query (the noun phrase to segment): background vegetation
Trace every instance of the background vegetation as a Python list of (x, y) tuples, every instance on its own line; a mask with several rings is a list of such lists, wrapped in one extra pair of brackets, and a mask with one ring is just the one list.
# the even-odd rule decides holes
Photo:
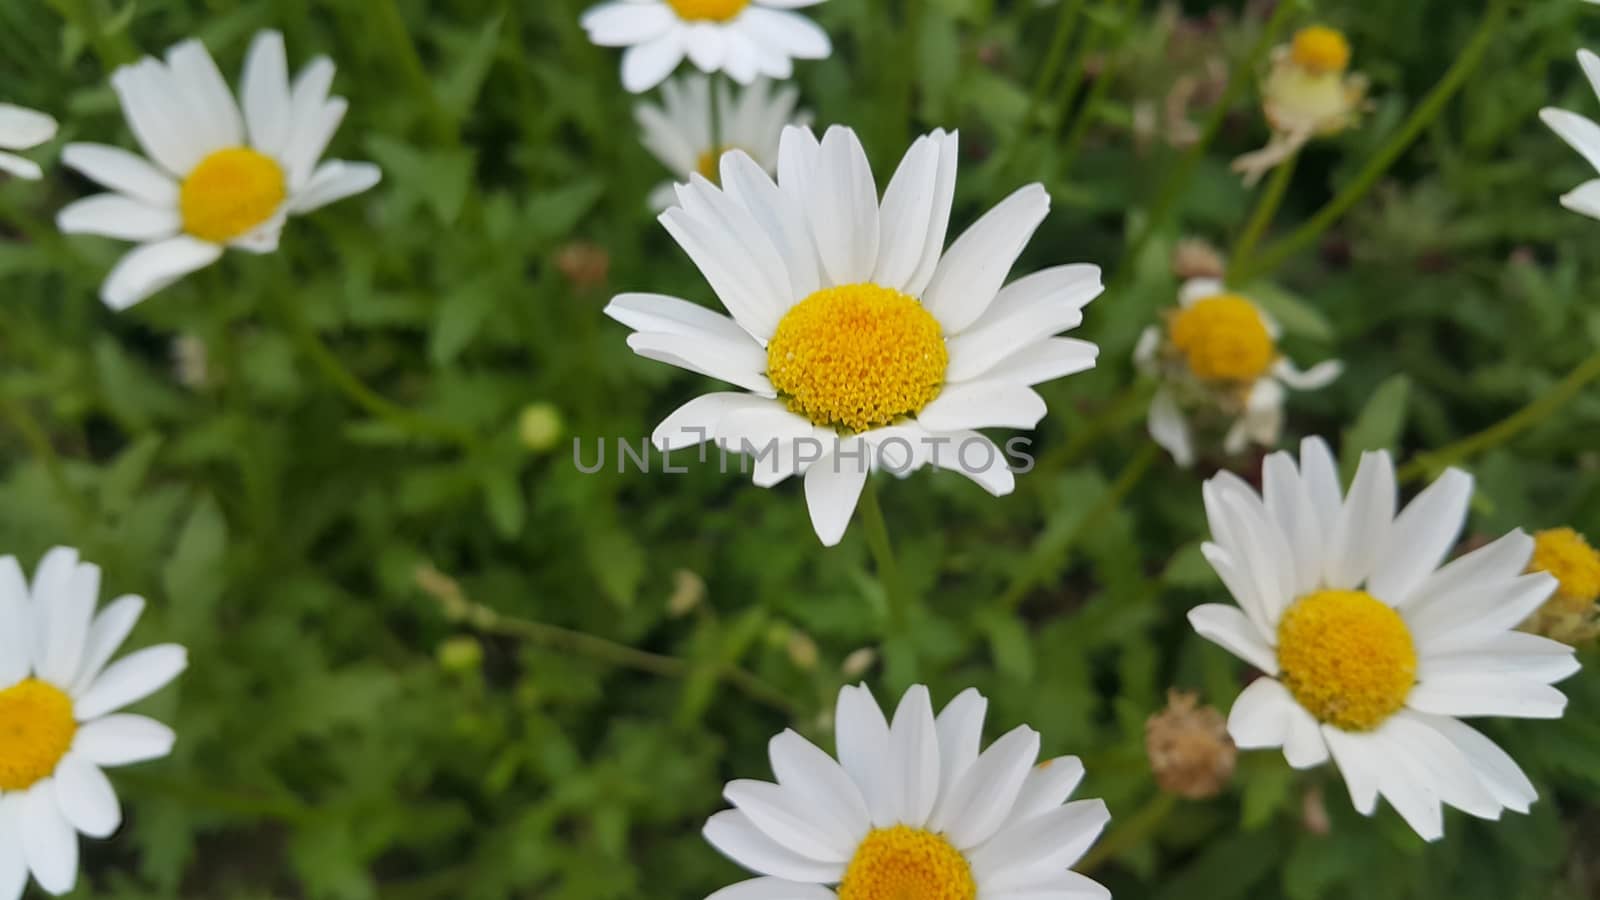
[[(1104, 348), (1099, 370), (1046, 387), (1053, 411), (1034, 437), (1041, 465), (1000, 501), (951, 473), (880, 486), (915, 616), (909, 639), (881, 648), (887, 608), (858, 522), (836, 551), (817, 546), (796, 484), (765, 492), (705, 465), (683, 475), (575, 471), (570, 439), (640, 438), (704, 380), (633, 357), (600, 309), (614, 290), (711, 295), (642, 200), (664, 173), (639, 146), (613, 52), (589, 46), (576, 22), (585, 0), (10, 0), (0, 4), (0, 96), (57, 114), (62, 138), (131, 144), (106, 79), (112, 66), (198, 34), (233, 74), (255, 29), (283, 29), (295, 64), (328, 53), (352, 107), (333, 152), (383, 164), (379, 189), (292, 224), (277, 256), (236, 256), (121, 316), (102, 308), (95, 290), (122, 247), (55, 233), (54, 211), (91, 188), (57, 166), (43, 183), (0, 181), (0, 547), (30, 564), (52, 543), (74, 544), (106, 568), (108, 593), (142, 592), (153, 601), (137, 640), (181, 640), (193, 653), (190, 673), (148, 706), (181, 735), (173, 758), (118, 774), (129, 821), (116, 841), (88, 845), (81, 897), (353, 900), (699, 898), (738, 876), (697, 834), (727, 778), (766, 776), (765, 740), (790, 724), (831, 748), (827, 714), (842, 681), (865, 678), (882, 697), (925, 679), (941, 702), (969, 684), (990, 694), (993, 734), (1026, 720), (1043, 733), (1046, 754), (1080, 753), (1115, 819), (1088, 866), (1122, 898), (1587, 898), (1600, 896), (1600, 660), (1569, 682), (1565, 720), (1488, 728), (1530, 770), (1543, 796), (1531, 815), (1486, 824), (1451, 813), (1445, 842), (1425, 847), (1389, 809), (1361, 820), (1331, 769), (1294, 775), (1275, 753), (1246, 754), (1231, 788), (1207, 802), (1162, 800), (1143, 755), (1143, 723), (1175, 684), (1226, 710), (1247, 675), (1243, 664), (1193, 635), (1182, 613), (1225, 592), (1201, 560), (1200, 479), (1151, 451), (1129, 359), (1136, 334), (1176, 295), (1168, 259), (1180, 235), (1234, 243), (1253, 203), (1226, 163), (1264, 141), (1253, 81), (1237, 81), (1203, 153), (1172, 147), (1151, 120), (1180, 76), (1249, 68), (1271, 10), (1259, 5), (1087, 0), (1085, 25), (1046, 75), (1057, 5), (995, 0), (836, 0), (812, 11), (836, 39), (836, 58), (797, 67), (815, 120), (858, 127), (882, 175), (916, 132), (959, 126), (965, 155), (956, 228), (1018, 184), (1042, 179), (1057, 201), (1021, 267), (1094, 260), (1113, 287), (1090, 308), (1085, 332)], [(1301, 361), (1342, 356), (1349, 372), (1329, 391), (1292, 398), (1290, 435), (1323, 434), (1346, 449), (1392, 446), (1403, 459), (1451, 446), (1549, 393), (1600, 344), (1600, 224), (1560, 209), (1556, 197), (1594, 174), (1536, 118), (1546, 103), (1600, 114), (1573, 54), (1600, 41), (1600, 13), (1579, 1), (1332, 0), (1287, 12), (1284, 27), (1324, 20), (1348, 30), (1376, 101), (1362, 128), (1307, 150), (1258, 259), (1290, 246), (1261, 282)], [(1590, 385), (1532, 428), (1459, 454), (1479, 480), (1474, 537), (1568, 523), (1600, 538), (1600, 393)], [(1302, 245), (1273, 244), (1317, 213), (1386, 146), (1405, 151), (1333, 226)], [(1478, 32), (1483, 57), (1413, 143), (1392, 141)], [(560, 415), (559, 440), (521, 418), (530, 403)]]

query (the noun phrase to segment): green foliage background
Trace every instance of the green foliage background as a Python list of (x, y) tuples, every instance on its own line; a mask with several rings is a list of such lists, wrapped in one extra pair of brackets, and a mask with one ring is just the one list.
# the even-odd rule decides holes
[[(332, 153), (384, 165), (380, 188), (291, 224), (277, 256), (235, 256), (120, 316), (100, 306), (95, 290), (123, 246), (56, 234), (53, 213), (91, 188), (58, 166), (40, 183), (0, 181), (0, 547), (31, 564), (52, 543), (75, 544), (106, 569), (107, 593), (142, 592), (153, 601), (136, 641), (178, 640), (192, 648), (191, 671), (146, 707), (179, 730), (174, 757), (116, 775), (130, 821), (115, 841), (89, 844), (79, 897), (357, 900), (698, 898), (739, 877), (697, 834), (729, 777), (767, 777), (766, 739), (791, 725), (831, 748), (827, 717), (847, 653), (882, 642), (886, 607), (857, 521), (839, 549), (818, 547), (796, 484), (765, 492), (704, 465), (685, 475), (577, 473), (567, 443), (536, 453), (517, 440), (518, 411), (533, 401), (555, 404), (570, 436), (639, 438), (706, 381), (632, 356), (600, 309), (613, 290), (653, 290), (711, 301), (710, 292), (643, 205), (663, 171), (639, 146), (613, 52), (589, 46), (577, 24), (581, 0), (8, 0), (0, 5), (0, 97), (56, 113), (66, 140), (131, 143), (106, 80), (111, 66), (197, 34), (233, 74), (255, 29), (283, 29), (294, 65), (328, 53), (352, 108)], [(1129, 358), (1136, 333), (1175, 297), (1167, 259), (1179, 234), (1232, 242), (1253, 201), (1225, 165), (1265, 139), (1250, 90), (1240, 98), (1171, 215), (1134, 254), (1128, 249), (1183, 152), (1134, 140), (1135, 103), (1161, 99), (1187, 58), (1167, 51), (1173, 23), (1149, 2), (1089, 0), (1097, 51), (1083, 56), (1108, 85), (1069, 169), (1055, 86), (1030, 114), (1029, 96), (1058, 13), (1055, 5), (994, 0), (835, 0), (811, 11), (836, 39), (835, 59), (797, 66), (806, 104), (820, 122), (857, 126), (883, 179), (914, 133), (961, 127), (965, 155), (955, 229), (1024, 181), (1044, 180), (1057, 203), (1018, 268), (1098, 261), (1114, 288), (1089, 308), (1085, 333), (1104, 348), (1099, 370), (1046, 387), (1052, 411), (1034, 438), (1041, 465), (1000, 501), (951, 473), (882, 484), (887, 517), (917, 609), (910, 640), (889, 646), (865, 677), (882, 699), (924, 679), (941, 703), (969, 684), (990, 695), (992, 735), (1026, 721), (1043, 732), (1046, 754), (1081, 753), (1090, 771), (1083, 793), (1108, 799), (1118, 851), (1094, 870), (1121, 898), (1589, 898), (1600, 894), (1600, 658), (1564, 686), (1572, 701), (1564, 721), (1486, 726), (1528, 768), (1542, 794), (1531, 815), (1488, 824), (1450, 813), (1445, 842), (1426, 847), (1388, 810), (1360, 819), (1331, 769), (1294, 775), (1274, 752), (1246, 754), (1231, 790), (1211, 801), (1163, 804), (1142, 755), (1143, 723), (1176, 684), (1226, 709), (1248, 676), (1243, 664), (1191, 634), (1183, 611), (1226, 594), (1197, 553), (1205, 531), (1197, 475), (1150, 458)], [(1555, 197), (1594, 174), (1536, 118), (1542, 104), (1600, 114), (1573, 54), (1600, 41), (1600, 14), (1576, 0), (1518, 3), (1460, 94), (1350, 215), (1264, 283), (1301, 362), (1339, 355), (1350, 369), (1329, 391), (1292, 398), (1290, 431), (1411, 457), (1475, 433), (1541, 396), (1600, 344), (1600, 224), (1560, 209)], [(1354, 176), (1452, 63), (1488, 7), (1482, 2), (1329, 0), (1294, 14), (1348, 28), (1377, 102), (1362, 128), (1306, 152), (1273, 235), (1302, 222)], [(1466, 461), (1480, 485), (1472, 535), (1569, 524), (1600, 538), (1600, 392), (1590, 386), (1537, 426)], [(1190, 2), (1233, 65), (1262, 29), (1263, 10)], [(577, 287), (554, 264), (559, 247), (580, 239), (610, 254), (609, 284)], [(466, 598), (506, 618), (463, 620), (417, 581), (424, 565), (457, 580)], [(182, 334), (208, 348), (209, 383), (185, 388), (172, 376), (171, 341)], [(318, 364), (312, 331), (379, 396), (354, 403)], [(571, 628), (668, 658), (639, 661), (521, 620)], [(668, 610), (684, 569), (705, 580), (704, 604), (685, 617)], [(1307, 793), (1321, 790), (1331, 822), (1326, 836), (1304, 827)], [(463, 660), (439, 648), (460, 635), (478, 639), (483, 661)], [(387, 401), (450, 427), (419, 434)], [(736, 665), (766, 688), (725, 678)]]

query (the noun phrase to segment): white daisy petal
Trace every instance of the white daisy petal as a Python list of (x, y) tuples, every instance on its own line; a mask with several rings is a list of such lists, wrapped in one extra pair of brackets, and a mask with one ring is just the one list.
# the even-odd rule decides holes
[(57, 228), (66, 234), (89, 234), (137, 242), (161, 240), (175, 236), (182, 227), (181, 217), (176, 209), (152, 206), (119, 194), (103, 193), (79, 200), (62, 209), (57, 217)]
[(947, 334), (959, 334), (982, 316), (996, 296), (1015, 261), (1049, 211), (1050, 197), (1041, 185), (1032, 184), (1016, 191), (979, 220), (953, 244), (943, 257), (923, 297), (924, 304), (944, 327)]
[(1600, 179), (1594, 179), (1583, 183), (1573, 190), (1560, 196), (1560, 203), (1566, 208), (1574, 212), (1594, 218), (1600, 218)]
[(1368, 591), (1392, 605), (1404, 606), (1418, 587), (1436, 570), (1456, 541), (1465, 522), (1473, 487), (1473, 477), (1458, 469), (1450, 469), (1417, 496), (1393, 522), (1393, 533), (1405, 537), (1382, 547), (1368, 584)]
[(187, 667), (187, 651), (179, 645), (168, 644), (145, 648), (119, 660), (106, 668), (87, 691), (75, 698), (74, 712), (80, 722), (87, 722), (118, 710), (152, 694), (168, 684)]
[(1315, 589), (1322, 579), (1321, 565), (1322, 539), (1321, 524), (1309, 492), (1295, 467), (1293, 459), (1286, 451), (1268, 455), (1263, 464), (1263, 503), (1291, 546), (1294, 568), (1293, 590), (1299, 596)]
[(975, 847), (989, 840), (1007, 821), (1023, 785), (1038, 756), (1040, 735), (1028, 726), (1019, 726), (996, 741), (970, 766), (952, 790), (947, 803), (940, 803), (939, 816), (927, 824), (930, 830), (947, 835), (950, 841), (959, 849)]
[(11, 150), (26, 150), (40, 145), (54, 138), (58, 127), (55, 119), (44, 113), (7, 103), (0, 103), (0, 148)]
[(1503, 807), (1481, 780), (1471, 762), (1452, 740), (1412, 714), (1400, 713), (1385, 723), (1383, 728), (1397, 746), (1403, 746), (1427, 767), (1433, 788), (1443, 803), (1479, 818), (1498, 819)]
[(828, 817), (832, 826), (852, 847), (864, 838), (872, 824), (862, 792), (840, 765), (822, 750), (792, 730), (785, 730), (769, 742), (769, 755), (775, 777), (796, 802), (805, 802), (809, 798), (813, 816)]
[(1569, 111), (1555, 108), (1546, 108), (1540, 111), (1540, 118), (1565, 141), (1594, 167), (1600, 170), (1600, 125), (1585, 117)]
[(942, 256), (954, 199), (959, 158), (959, 133), (936, 130), (929, 135), (940, 147), (939, 164), (933, 191), (933, 199), (924, 246), (923, 257), (916, 270), (904, 288), (904, 292), (915, 297), (922, 297), (934, 276)]
[(1409, 616), (1420, 615), (1435, 603), (1448, 601), (1459, 593), (1492, 582), (1506, 582), (1517, 578), (1526, 570), (1535, 546), (1534, 539), (1521, 530), (1514, 530), (1499, 539), (1462, 556), (1434, 572), (1414, 591), (1401, 608)]
[(837, 831), (830, 831), (825, 822), (819, 822), (783, 788), (775, 784), (745, 779), (729, 782), (723, 796), (769, 839), (811, 860), (844, 864), (853, 852), (854, 844)]
[(596, 45), (609, 47), (630, 46), (654, 39), (672, 28), (678, 21), (672, 10), (664, 4), (643, 4), (635, 2), (613, 2), (594, 7), (583, 14), (580, 22)]
[(1005, 869), (1018, 872), (1064, 868), (1076, 863), (1093, 843), (1110, 820), (1110, 814), (1103, 800), (1093, 799), (1072, 802), (1001, 832), (987, 843), (972, 852), (971, 861), (975, 876), (982, 882)]
[(14, 556), (0, 557), (0, 622), (10, 623), (10, 627), (0, 629), (0, 690), (10, 687), (28, 676), (31, 670), (35, 629), (33, 624), (28, 585), (20, 565)]
[(734, 862), (755, 873), (801, 882), (835, 883), (843, 876), (843, 863), (832, 863), (811, 859), (774, 841), (763, 833), (741, 811), (727, 810), (711, 816), (704, 827), (703, 834), (710, 844)]
[(952, 699), (934, 721), (939, 744), (941, 801), (953, 790), (957, 781), (978, 758), (981, 744), (983, 723), (987, 713), (988, 700), (974, 688), (969, 688)]
[(72, 683), (71, 694), (78, 695), (86, 691), (127, 637), (143, 612), (145, 603), (142, 597), (125, 595), (116, 599), (97, 615), (88, 632), (80, 668)]
[(112, 75), (111, 82), (131, 131), (147, 155), (173, 176), (184, 178), (203, 156), (194, 144), (187, 113), (173, 90), (166, 68), (155, 60), (147, 58), (137, 63), (120, 67)]
[(733, 884), (714, 893), (705, 900), (837, 900), (837, 895), (826, 887), (770, 877), (763, 877)]
[(1393, 462), (1387, 451), (1364, 453), (1338, 520), (1329, 534), (1330, 548), (1323, 574), (1329, 587), (1354, 588), (1369, 576), (1381, 553), (1389, 544), (1397, 493)]
[(1383, 744), (1389, 752), (1384, 764), (1378, 771), (1379, 792), (1414, 831), (1426, 841), (1436, 841), (1443, 837), (1443, 814), (1442, 805), (1426, 762), (1412, 757), (1407, 746), (1385, 734)]
[(766, 368), (766, 355), (751, 341), (736, 342), (704, 337), (642, 332), (631, 335), (626, 343), (640, 356), (673, 365), (736, 385), (757, 393), (770, 396), (775, 393), (770, 382), (761, 372)]
[(1440, 655), (1477, 646), (1484, 640), (1518, 625), (1542, 605), (1555, 590), (1557, 583), (1549, 574), (1540, 573), (1516, 577), (1508, 581), (1490, 582), (1452, 592), (1449, 602), (1433, 602), (1402, 613), (1412, 629), (1418, 652), (1424, 656)]
[(907, 152), (884, 193), (882, 202), (878, 259), (871, 280), (875, 283), (899, 289), (908, 284), (922, 261), (936, 194), (935, 188), (940, 160), (940, 143), (929, 135), (918, 139)]
[(101, 299), (113, 310), (124, 310), (138, 303), (191, 273), (210, 265), (222, 255), (223, 247), (184, 235), (139, 246), (125, 254), (108, 275), (101, 289)]
[(212, 57), (200, 40), (189, 39), (168, 49), (166, 59), (172, 83), (181, 93), (181, 98), (187, 105), (196, 140), (196, 149), (203, 155), (222, 149), (239, 146), (243, 143), (244, 127), (239, 108)]
[(922, 426), (933, 431), (958, 431), (978, 428), (999, 427), (1032, 429), (1048, 411), (1045, 401), (1031, 387), (1018, 383), (981, 380), (948, 386), (918, 414), (917, 419)]
[(310, 179), (290, 201), (290, 212), (297, 215), (306, 214), (338, 201), (369, 190), (381, 181), (381, 170), (372, 163), (329, 160), (317, 167)]
[(44, 171), (37, 163), (22, 157), (10, 153), (0, 152), (0, 171), (25, 180), (35, 181), (41, 179)]
[(13, 793), (0, 796), (0, 897), (4, 900), (20, 900), (27, 885), (29, 871), (23, 847), (22, 794)]
[(81, 757), (69, 753), (60, 761), (54, 774), (55, 792), (61, 813), (69, 824), (79, 832), (93, 838), (108, 838), (121, 824), (122, 816), (120, 804), (110, 782), (99, 768)]
[(625, 89), (632, 93), (642, 93), (651, 89), (668, 76), (683, 60), (686, 50), (684, 34), (677, 30), (669, 30), (648, 41), (630, 46), (623, 55), (622, 81)]
[(101, 185), (152, 207), (176, 209), (179, 196), (178, 183), (170, 176), (139, 156), (119, 148), (100, 144), (72, 143), (63, 148), (62, 163)]
[(753, 395), (736, 392), (720, 392), (697, 397), (680, 407), (660, 423), (652, 434), (652, 442), (657, 449), (666, 452), (698, 445), (710, 440), (716, 435), (718, 424), (728, 414), (747, 408), (761, 408), (771, 402)]
[(1189, 610), (1188, 618), (1197, 633), (1227, 650), (1269, 676), (1276, 676), (1279, 670), (1275, 652), (1263, 639), (1258, 629), (1238, 607), (1222, 604), (1206, 604)]
[(956, 472), (977, 484), (993, 496), (1006, 496), (1015, 489), (1015, 477), (1008, 454), (982, 433), (968, 430), (928, 435), (926, 439), (930, 452), (930, 461), (939, 469)]
[(1529, 779), (1505, 751), (1488, 738), (1473, 728), (1453, 718), (1429, 715), (1413, 711), (1409, 715), (1428, 725), (1449, 739), (1470, 761), (1479, 778), (1502, 806), (1520, 813), (1527, 813), (1537, 798), (1537, 791)]
[(1085, 773), (1084, 765), (1077, 756), (1063, 756), (1041, 762), (1030, 770), (1019, 792), (1018, 798), (1006, 826), (1028, 821), (1066, 802), (1081, 782)]
[(21, 809), (22, 844), (29, 868), (41, 888), (57, 896), (70, 892), (76, 885), (78, 871), (79, 849), (77, 835), (60, 811), (52, 778), (45, 779), (32, 786), (24, 796)]
[(162, 758), (170, 753), (175, 740), (174, 732), (163, 724), (147, 717), (128, 714), (116, 714), (98, 718), (80, 725), (74, 737), (72, 752), (90, 762), (102, 767), (114, 767)]
[(1092, 343), (1080, 339), (1052, 337), (1026, 346), (1014, 351), (978, 375), (981, 379), (1014, 382), (1032, 386), (1093, 369), (1098, 359), (1099, 348)]
[(1385, 766), (1386, 751), (1379, 740), (1370, 734), (1345, 732), (1331, 725), (1322, 725), (1322, 733), (1349, 791), (1353, 807), (1362, 814), (1370, 816), (1375, 812), (1379, 788), (1380, 772)]
[(816, 175), (818, 182), (806, 206), (811, 223), (812, 234), (824, 271), (832, 285), (848, 285), (870, 280), (877, 259), (880, 239), (878, 197), (872, 173), (863, 147), (853, 131), (836, 126), (827, 130), (822, 140)]
[(282, 34), (271, 29), (256, 34), (247, 54), (241, 84), (243, 114), (252, 148), (268, 156), (277, 157), (285, 150), (294, 128), (286, 51)]
[(1568, 701), (1561, 691), (1547, 684), (1533, 680), (1508, 678), (1502, 675), (1457, 675), (1432, 679), (1418, 684), (1406, 699), (1409, 707), (1423, 712), (1453, 716), (1503, 716), (1519, 718), (1559, 718), (1565, 710)]
[(896, 790), (897, 800), (896, 820), (907, 825), (920, 826), (926, 823), (939, 796), (940, 778), (940, 749), (930, 697), (926, 686), (916, 684), (903, 695), (890, 727), (890, 752), (893, 758), (902, 761), (903, 767)]
[(841, 765), (861, 791), (867, 802), (873, 825), (883, 827), (893, 824), (888, 767), (889, 725), (871, 692), (864, 686), (844, 686), (837, 699), (835, 717), (837, 755)]
[(1466, 674), (1500, 674), (1505, 676), (1553, 683), (1573, 675), (1581, 668), (1573, 647), (1541, 636), (1514, 631), (1505, 631), (1487, 638), (1471, 646), (1448, 653), (1422, 656), (1419, 661), (1418, 678), (1423, 681)]
[(1171, 455), (1176, 464), (1187, 469), (1195, 463), (1195, 453), (1188, 423), (1172, 393), (1163, 387), (1153, 396), (1148, 416), (1147, 427), (1150, 437)]
[(36, 675), (41, 679), (57, 685), (71, 685), (78, 672), (99, 592), (101, 573), (98, 565), (80, 563), (73, 567), (67, 583), (50, 594), (41, 595), (36, 589), (34, 600), (36, 609), (42, 613), (48, 636), (43, 645), (43, 655), (37, 657)]
[(820, 460), (805, 472), (805, 493), (812, 524), (821, 543), (829, 547), (837, 545), (843, 536), (866, 482), (868, 470), (864, 457), (870, 451), (857, 439), (844, 442), (842, 447), (851, 447), (854, 452), (862, 455), (862, 459), (851, 458), (843, 452), (833, 453)]
[(1280, 748), (1289, 739), (1292, 716), (1304, 713), (1285, 687), (1274, 678), (1262, 677), (1251, 682), (1235, 701), (1228, 718), (1228, 732), (1241, 749)]

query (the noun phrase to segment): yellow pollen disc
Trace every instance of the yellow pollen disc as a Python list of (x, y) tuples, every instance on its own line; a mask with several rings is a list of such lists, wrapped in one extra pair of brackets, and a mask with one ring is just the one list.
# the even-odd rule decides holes
[(1345, 35), (1338, 30), (1324, 26), (1312, 26), (1300, 30), (1294, 37), (1290, 54), (1292, 61), (1303, 69), (1316, 73), (1342, 73), (1347, 69), (1351, 55), (1351, 48)]
[(1273, 339), (1262, 316), (1251, 302), (1235, 294), (1224, 294), (1200, 300), (1174, 313), (1169, 322), (1169, 335), (1174, 346), (1185, 355), (1190, 370), (1201, 379), (1248, 382), (1256, 380), (1269, 370), (1277, 355)]
[(71, 747), (77, 728), (70, 697), (52, 685), (30, 678), (0, 692), (0, 791), (22, 791), (53, 774), (58, 763)]
[(749, 0), (667, 0), (668, 5), (684, 20), (728, 21), (738, 16), (749, 5)]
[(1417, 656), (1410, 629), (1396, 611), (1364, 591), (1323, 590), (1299, 598), (1279, 622), (1277, 651), (1281, 680), (1300, 704), (1317, 719), (1348, 731), (1370, 731), (1380, 725), (1403, 706), (1416, 682)]
[(940, 835), (906, 826), (872, 830), (858, 847), (837, 890), (839, 900), (976, 900), (977, 888), (967, 859)]
[(708, 150), (700, 154), (696, 166), (696, 172), (714, 184), (720, 185), (720, 162), (722, 157), (737, 148), (733, 146), (725, 145), (715, 150)]
[(179, 201), (184, 228), (189, 235), (214, 243), (225, 243), (243, 236), (271, 218), (279, 209), (286, 197), (285, 177), (282, 168), (272, 159), (251, 149), (239, 147), (216, 151), (200, 162), (182, 183)]
[(1581, 534), (1570, 528), (1558, 528), (1539, 532), (1535, 536), (1535, 549), (1529, 565), (1529, 572), (1548, 572), (1559, 581), (1558, 593), (1563, 597), (1584, 605), (1600, 600), (1600, 555)]
[(768, 346), (768, 377), (791, 410), (822, 426), (858, 432), (884, 426), (918, 411), (939, 394), (949, 361), (940, 323), (914, 298), (895, 290), (868, 283), (822, 289), (796, 304), (781, 320)]

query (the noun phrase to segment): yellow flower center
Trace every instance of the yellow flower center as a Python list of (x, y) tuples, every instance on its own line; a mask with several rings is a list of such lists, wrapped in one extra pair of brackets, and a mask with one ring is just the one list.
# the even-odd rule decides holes
[(1303, 69), (1316, 73), (1342, 73), (1347, 69), (1351, 55), (1351, 48), (1345, 35), (1338, 30), (1324, 26), (1312, 26), (1300, 30), (1294, 37), (1290, 53), (1291, 60)]
[(768, 346), (768, 376), (790, 409), (819, 425), (859, 432), (886, 425), (919, 411), (942, 390), (949, 355), (938, 321), (915, 299), (894, 289), (864, 283), (821, 289), (794, 306), (780, 322)]
[(1559, 582), (1558, 594), (1583, 606), (1600, 599), (1600, 555), (1581, 534), (1570, 528), (1558, 528), (1539, 532), (1535, 536), (1535, 549), (1529, 565), (1529, 572), (1546, 572), (1554, 576)]
[(282, 168), (272, 159), (251, 149), (239, 147), (216, 151), (200, 162), (182, 183), (179, 201), (184, 228), (189, 235), (214, 243), (225, 243), (243, 236), (271, 218), (276, 213), (286, 197), (285, 177)]
[(1256, 380), (1269, 370), (1277, 355), (1273, 339), (1262, 316), (1251, 302), (1235, 294), (1223, 294), (1200, 300), (1174, 314), (1169, 323), (1169, 334), (1173, 344), (1186, 357), (1188, 366), (1195, 375), (1203, 379), (1247, 382)]
[(77, 727), (70, 698), (53, 685), (30, 678), (0, 692), (0, 791), (22, 791), (53, 774), (59, 762), (72, 746)]
[(684, 20), (728, 21), (739, 15), (751, 0), (667, 0), (668, 5)]
[(976, 900), (977, 886), (966, 858), (940, 835), (902, 825), (870, 832), (857, 849), (838, 888), (838, 900)]
[(1364, 591), (1324, 590), (1301, 597), (1284, 615), (1278, 627), (1278, 655), (1282, 681), (1300, 704), (1317, 719), (1348, 731), (1372, 731), (1402, 707), (1416, 682), (1417, 656), (1410, 630), (1396, 611)]
[(720, 185), (720, 160), (728, 153), (740, 148), (730, 145), (724, 145), (719, 148), (702, 152), (698, 158), (696, 166), (696, 172), (714, 184)]

